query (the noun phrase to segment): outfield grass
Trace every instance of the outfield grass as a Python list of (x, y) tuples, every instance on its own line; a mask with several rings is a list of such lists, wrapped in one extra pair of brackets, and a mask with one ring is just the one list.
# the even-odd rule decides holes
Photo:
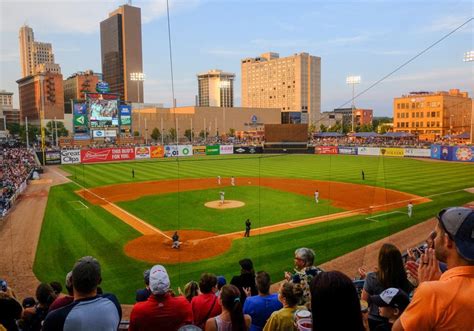
[[(431, 202), (414, 207), (414, 216), (410, 219), (404, 214), (393, 214), (377, 218), (378, 222), (365, 221), (365, 216), (347, 218), (234, 241), (230, 250), (221, 256), (193, 263), (166, 266), (170, 274), (173, 287), (182, 286), (191, 279), (197, 280), (202, 272), (208, 271), (224, 275), (229, 279), (231, 275), (239, 273), (238, 260), (244, 257), (253, 258), (256, 270), (268, 270), (274, 281), (281, 280), (284, 271), (292, 269), (294, 249), (305, 246), (317, 251), (316, 264), (322, 263), (430, 218), (444, 207), (464, 204), (473, 200), (474, 195), (461, 190), (467, 187), (474, 187), (474, 166), (470, 164), (429, 162), (409, 159), (370, 157), (301, 155), (291, 156), (255, 158), (216, 158), (176, 160), (161, 160), (154, 162), (141, 162), (79, 166), (63, 166), (80, 184), (94, 186), (131, 181), (130, 170), (134, 167), (137, 180), (150, 180), (181, 177), (246, 176), (295, 177), (362, 183), (360, 176), (361, 168), (367, 174), (365, 183), (426, 196), (435, 194)], [(133, 260), (124, 254), (123, 247), (126, 242), (140, 236), (137, 232), (98, 206), (92, 206), (72, 192), (80, 187), (72, 183), (51, 188), (48, 204), (35, 261), (34, 272), (41, 281), (63, 280), (77, 258), (86, 255), (93, 255), (101, 261), (103, 269), (103, 290), (116, 293), (122, 303), (133, 303), (135, 289), (142, 287), (142, 272), (152, 264)], [(253, 225), (257, 224), (275, 209), (281, 207), (281, 203), (267, 199), (260, 199), (260, 214), (253, 219)], [(285, 200), (287, 209), (296, 212), (304, 212), (299, 201), (289, 202)], [(218, 195), (212, 190), (200, 191), (199, 195), (209, 194), (217, 199)], [(180, 223), (185, 215), (184, 203), (180, 202)], [(90, 209), (82, 209), (75, 201), (82, 201)], [(242, 215), (239, 219), (243, 225), (246, 215)], [(181, 192), (179, 196), (185, 196), (188, 192)], [(155, 208), (154, 204), (142, 208)], [(164, 203), (163, 210), (170, 212)], [(268, 202), (268, 207), (261, 208)], [(155, 201), (160, 204), (164, 201)]]
[[(330, 201), (321, 199), (317, 205), (312, 197), (276, 190), (251, 186), (237, 187), (225, 187), (225, 195), (226, 199), (243, 201), (246, 205), (240, 208), (219, 210), (205, 207), (204, 203), (215, 200), (219, 200), (219, 192), (223, 189), (213, 189), (192, 191), (143, 197), (135, 200), (117, 203), (118, 205), (133, 214), (162, 230), (188, 229), (209, 231), (219, 233), (226, 233), (245, 230), (244, 224), (247, 217), (251, 219), (253, 227), (260, 227), (329, 214), (345, 210), (330, 206)], [(179, 207), (180, 213), (175, 212)]]

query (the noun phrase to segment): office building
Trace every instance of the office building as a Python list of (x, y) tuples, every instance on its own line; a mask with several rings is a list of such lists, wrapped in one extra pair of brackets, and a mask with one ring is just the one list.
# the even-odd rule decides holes
[(394, 132), (408, 132), (417, 135), (422, 139), (431, 140), (448, 135), (455, 135), (471, 131), (472, 101), (467, 92), (462, 92), (458, 89), (450, 89), (449, 92), (444, 91), (434, 92), (410, 92), (409, 94), (394, 98), (393, 105), (393, 110)]
[(233, 83), (236, 75), (232, 73), (227, 73), (216, 69), (197, 75), (198, 81), (198, 102), (197, 106), (202, 107), (233, 107)]
[(271, 108), (279, 108), (283, 111), (296, 111), (301, 112), (301, 123), (316, 124), (319, 118), (321, 106), (321, 58), (304, 53), (300, 53), (284, 58), (280, 58), (278, 53), (269, 52), (255, 58), (248, 58), (241, 60), (242, 92), (242, 107)]
[(111, 93), (119, 93), (120, 99), (130, 102), (144, 102), (143, 94), (143, 80), (131, 80), (131, 73), (143, 73), (142, 54), (141, 13), (140, 8), (135, 7), (128, 5), (123, 5), (110, 14), (108, 18), (100, 23), (101, 47), (101, 56), (103, 80), (109, 84)]
[(26, 25), (21, 27), (19, 32), (20, 54), (20, 59), (22, 78), (41, 72), (49, 71), (58, 74), (62, 73), (61, 72), (60, 66), (54, 62), (54, 56), (51, 43), (37, 42), (34, 39), (33, 29)]
[(68, 77), (63, 83), (64, 95), (65, 113), (69, 114), (72, 113), (71, 106), (71, 100), (85, 100), (85, 92), (96, 92), (96, 84), (101, 80), (102, 76), (101, 74), (95, 73), (91, 70), (88, 70), (84, 72), (77, 72)]

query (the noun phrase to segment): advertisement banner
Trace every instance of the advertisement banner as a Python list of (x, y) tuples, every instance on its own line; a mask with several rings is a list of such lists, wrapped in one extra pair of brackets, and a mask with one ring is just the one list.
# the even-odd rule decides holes
[(150, 157), (153, 158), (163, 158), (164, 156), (164, 150), (163, 146), (151, 146), (150, 149)]
[(135, 159), (146, 159), (150, 158), (150, 147), (146, 146), (144, 147), (135, 147)]
[(338, 154), (338, 147), (336, 146), (316, 146), (315, 149), (315, 154)]
[(81, 163), (90, 163), (103, 162), (114, 161), (135, 160), (135, 149), (132, 147), (128, 148), (106, 148), (85, 150), (81, 150)]
[(75, 149), (77, 150), (61, 150), (61, 164), (75, 164), (80, 163), (81, 159), (81, 153), (79, 149)]
[(431, 153), (430, 157), (433, 159), (440, 159), (441, 157), (441, 146), (439, 145), (431, 145)]
[(130, 105), (121, 105), (119, 106), (120, 116), (120, 125), (122, 126), (131, 125), (131, 113), (132, 113)]
[(405, 157), (419, 157), (430, 158), (431, 154), (431, 150), (430, 149), (412, 148), (405, 148)]
[(465, 146), (462, 146), (458, 147), (453, 147), (452, 159), (453, 161), (468, 162), (474, 162), (474, 147)]
[(441, 146), (441, 150), (440, 159), (443, 160), (447, 160), (451, 161), (453, 158), (453, 148), (450, 146)]
[(105, 137), (116, 137), (117, 135), (117, 131), (115, 130), (105, 130)]
[(104, 138), (105, 136), (105, 131), (103, 130), (94, 130), (92, 131), (93, 135), (93, 138)]
[(219, 145), (207, 145), (206, 148), (206, 155), (219, 155), (220, 151), (220, 149)]
[(234, 154), (259, 154), (263, 153), (263, 148), (260, 146), (234, 146)]
[(206, 155), (206, 146), (193, 146), (193, 155)]
[(46, 151), (45, 154), (45, 159), (46, 157), (45, 164), (48, 165), (54, 165), (61, 164), (61, 152), (59, 151)]
[(74, 115), (87, 115), (87, 107), (86, 103), (78, 103), (74, 102), (73, 111)]
[(383, 156), (396, 157), (403, 157), (405, 152), (404, 148), (382, 148), (381, 147), (380, 152)]
[(229, 154), (233, 154), (233, 145), (220, 145), (220, 148), (219, 153), (222, 155)]
[(192, 156), (193, 154), (193, 149), (192, 145), (178, 145), (178, 156), (181, 157), (188, 156)]
[(370, 147), (358, 147), (358, 155), (366, 155), (379, 156), (380, 154), (380, 148)]
[(88, 125), (88, 120), (86, 115), (78, 115), (74, 114), (73, 119), (73, 125), (76, 127), (83, 127)]
[(175, 145), (165, 145), (164, 152), (164, 156), (167, 157), (177, 157), (178, 155), (178, 147)]
[(357, 147), (347, 147), (339, 146), (338, 148), (338, 152), (339, 154), (352, 155), (357, 155)]

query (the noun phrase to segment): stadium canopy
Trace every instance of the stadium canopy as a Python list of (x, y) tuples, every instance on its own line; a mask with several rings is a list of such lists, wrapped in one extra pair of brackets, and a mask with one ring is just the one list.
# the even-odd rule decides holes
[(470, 137), (470, 136), (469, 132), (465, 132), (463, 133), (455, 136), (452, 138), (459, 139), (469, 139)]
[(405, 138), (414, 137), (414, 135), (410, 133), (404, 132), (388, 132), (383, 135), (384, 137), (393, 138)]
[(353, 137), (360, 138), (367, 138), (380, 137), (378, 136), (380, 135), (375, 132), (360, 132), (351, 134)]
[(314, 133), (314, 137), (341, 137), (345, 135), (337, 132), (320, 132), (315, 134)]

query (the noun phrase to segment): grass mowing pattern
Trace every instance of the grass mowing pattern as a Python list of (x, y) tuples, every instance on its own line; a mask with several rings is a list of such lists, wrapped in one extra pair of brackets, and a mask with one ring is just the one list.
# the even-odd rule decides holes
[[(474, 166), (470, 164), (430, 162), (410, 159), (371, 157), (308, 155), (293, 155), (278, 157), (254, 158), (230, 157), (225, 159), (214, 157), (180, 160), (179, 164), (174, 160), (161, 160), (154, 162), (140, 162), (78, 166), (62, 166), (74, 176), (76, 171), (77, 181), (88, 186), (96, 186), (131, 181), (131, 168), (135, 168), (136, 180), (151, 180), (182, 177), (251, 176), (294, 177), (362, 183), (359, 175), (362, 168), (366, 174), (364, 184), (375, 185), (422, 195), (440, 194), (431, 198), (432, 202), (417, 206), (411, 219), (400, 213), (377, 218), (378, 222), (365, 221), (365, 215), (292, 229), (285, 231), (235, 241), (228, 252), (218, 257), (194, 263), (166, 266), (174, 288), (181, 287), (190, 280), (198, 280), (201, 273), (205, 271), (225, 275), (228, 279), (239, 272), (238, 260), (244, 257), (253, 258), (256, 270), (265, 270), (270, 273), (274, 282), (283, 278), (283, 271), (292, 269), (294, 250), (299, 247), (310, 247), (316, 250), (316, 264), (327, 261), (430, 218), (444, 207), (464, 204), (473, 200), (474, 195), (463, 191), (446, 194), (439, 193), (455, 191), (474, 186)], [(42, 281), (63, 280), (77, 258), (86, 255), (94, 255), (101, 262), (103, 269), (103, 290), (117, 294), (122, 303), (133, 303), (135, 290), (143, 287), (142, 272), (152, 265), (128, 258), (123, 252), (123, 246), (126, 242), (139, 236), (138, 233), (99, 207), (93, 206), (82, 200), (90, 208), (86, 210), (75, 210), (66, 202), (80, 200), (72, 191), (79, 188), (72, 183), (51, 188), (34, 267), (35, 274)], [(287, 208), (300, 209), (299, 204)], [(260, 217), (264, 217), (265, 211), (261, 210)], [(253, 219), (255, 225), (259, 219)]]
[[(214, 189), (184, 192), (142, 197), (136, 200), (118, 203), (119, 206), (149, 223), (162, 230), (174, 230), (178, 229), (201, 230), (215, 232), (221, 234), (245, 230), (244, 224), (247, 217), (251, 219), (253, 228), (260, 227), (329, 214), (344, 211), (343, 209), (332, 207), (329, 200), (321, 200), (317, 205), (312, 197), (266, 188), (260, 188), (251, 186), (241, 187), (237, 186), (220, 189)], [(220, 210), (205, 207), (203, 203), (219, 199), (220, 190), (224, 190), (226, 199), (243, 201), (246, 205), (240, 208)], [(179, 219), (176, 210), (179, 198), (181, 209)]]

